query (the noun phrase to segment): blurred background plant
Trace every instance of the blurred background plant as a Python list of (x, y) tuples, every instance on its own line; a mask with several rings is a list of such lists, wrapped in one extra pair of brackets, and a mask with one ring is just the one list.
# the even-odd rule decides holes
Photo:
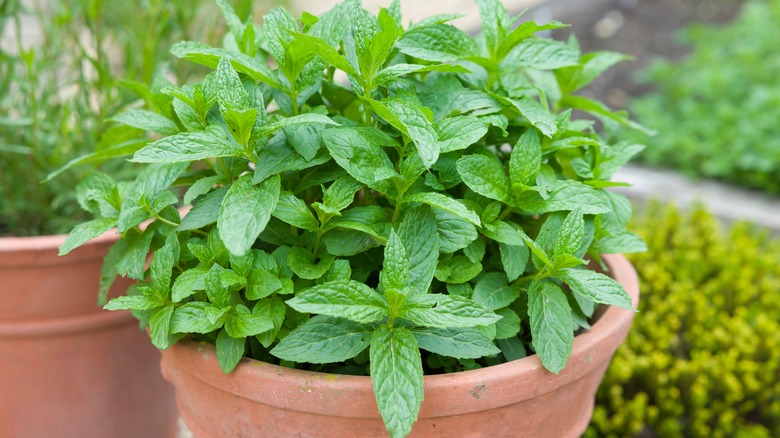
[(650, 139), (641, 137), (641, 133), (628, 133), (638, 136), (637, 140), (649, 145), (640, 157), (649, 164), (673, 168), (691, 176), (714, 178), (780, 195), (780, 124), (777, 117), (780, 104), (780, 83), (777, 76), (780, 71), (780, 26), (780, 0), (754, 0), (746, 2), (738, 18), (726, 25), (691, 25), (680, 34), (682, 42), (691, 46), (692, 54), (678, 61), (659, 59), (640, 77), (655, 89), (630, 103), (631, 112), (641, 123), (657, 130), (660, 134)]
[(617, 352), (597, 394), (597, 405), (586, 437), (715, 437), (770, 438), (780, 436), (780, 316), (780, 239), (744, 223), (738, 224), (725, 233), (719, 221), (701, 208), (682, 215), (676, 208), (650, 204), (638, 218), (635, 229), (647, 242), (650, 251), (630, 256), (640, 275), (642, 296), (637, 317), (626, 342)]
[[(108, 144), (125, 143), (128, 147), (143, 140), (143, 131), (117, 126), (108, 119), (122, 108), (138, 103), (138, 94), (144, 95), (145, 84), (161, 81), (165, 72), (170, 80), (184, 82), (192, 72), (191, 63), (165, 62), (174, 59), (166, 51), (174, 42), (186, 39), (213, 43), (224, 33), (216, 4), (209, 0), (140, 0), (118, 1), (88, 0), (0, 0), (0, 150), (0, 235), (22, 236), (64, 233), (84, 218), (75, 200), (74, 186), (92, 167), (84, 166), (67, 171), (45, 184), (39, 184), (49, 174), (77, 157), (100, 150)], [(268, 9), (268, 2), (232, 1), (239, 16), (247, 16), (251, 8)], [(103, 169), (115, 174), (134, 171), (123, 159), (104, 163)]]

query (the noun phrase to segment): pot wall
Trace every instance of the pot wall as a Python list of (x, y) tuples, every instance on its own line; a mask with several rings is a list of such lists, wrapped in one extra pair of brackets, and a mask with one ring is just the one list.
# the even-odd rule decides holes
[[(0, 239), (0, 389), (0, 438), (40, 438), (175, 437), (177, 415), (172, 389), (161, 377), (158, 366), (159, 354), (129, 312), (107, 312), (97, 306), (97, 288), (103, 256), (118, 236), (107, 234), (64, 257), (57, 257), (58, 248), (65, 236)], [(127, 283), (116, 285), (119, 291)]]
[[(163, 374), (176, 387), (178, 406), (187, 425), (198, 438), (247, 437), (330, 437), (387, 436), (374, 399), (370, 378), (308, 372), (280, 367), (245, 358), (232, 373), (225, 376), (219, 368), (212, 344), (181, 342), (163, 352)], [(609, 306), (589, 331), (577, 336), (567, 367), (557, 376), (545, 370), (536, 356), (496, 366), (465, 372), (425, 377), (424, 399), (419, 417), (409, 437), (577, 437), (584, 431), (591, 417), (596, 390), (613, 354), (628, 333), (634, 312)], [(636, 306), (639, 298), (637, 278), (632, 266), (623, 256), (608, 255), (604, 258), (610, 268), (611, 275), (625, 287)]]

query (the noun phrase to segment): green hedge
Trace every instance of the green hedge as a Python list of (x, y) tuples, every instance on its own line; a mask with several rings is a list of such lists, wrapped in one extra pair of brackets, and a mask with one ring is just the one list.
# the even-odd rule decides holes
[(657, 90), (632, 102), (630, 107), (635, 117), (643, 124), (658, 131), (655, 137), (645, 138), (638, 132), (636, 140), (648, 145), (641, 157), (649, 164), (672, 167), (693, 176), (716, 178), (774, 193), (780, 193), (780, 127), (777, 110), (780, 106), (780, 58), (778, 26), (780, 22), (780, 0), (755, 0), (746, 3), (739, 17), (727, 26), (692, 26), (683, 34), (685, 42), (691, 45), (692, 53), (679, 62), (659, 61), (643, 74)]
[(650, 251), (630, 257), (640, 275), (642, 295), (638, 313), (626, 343), (617, 352), (597, 395), (597, 405), (586, 437), (780, 437), (780, 240), (743, 224), (736, 225), (727, 234), (720, 228), (716, 219), (700, 209), (684, 217), (674, 209), (653, 205), (639, 219), (638, 230), (648, 243)]

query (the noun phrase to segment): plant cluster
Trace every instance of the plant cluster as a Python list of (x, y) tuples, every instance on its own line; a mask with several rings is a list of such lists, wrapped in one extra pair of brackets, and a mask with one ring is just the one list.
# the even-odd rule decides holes
[(684, 40), (692, 46), (693, 52), (681, 61), (658, 61), (643, 75), (658, 89), (632, 102), (631, 106), (642, 123), (658, 130), (659, 134), (652, 139), (636, 138), (654, 144), (640, 155), (649, 164), (673, 167), (693, 176), (716, 178), (777, 194), (780, 190), (780, 128), (777, 123), (776, 110), (780, 104), (780, 87), (777, 82), (777, 72), (780, 68), (780, 54), (777, 50), (777, 24), (780, 19), (780, 1), (754, 1), (746, 3), (740, 16), (730, 24), (723, 26), (693, 26), (684, 33)]
[[(423, 373), (469, 369), (505, 362), (536, 353), (548, 370), (557, 373), (566, 365), (576, 330), (589, 328), (589, 320), (599, 302), (631, 309), (630, 299), (618, 282), (585, 266), (587, 256), (598, 262), (600, 254), (644, 250), (644, 243), (625, 228), (632, 211), (626, 198), (603, 189), (617, 184), (608, 178), (642, 147), (629, 143), (607, 144), (595, 134), (592, 120), (572, 119), (572, 107), (630, 125), (624, 114), (612, 112), (601, 103), (573, 94), (624, 56), (608, 52), (581, 54), (575, 39), (566, 43), (535, 36), (537, 32), (564, 26), (560, 23), (517, 22), (497, 0), (479, 0), (484, 35), (476, 40), (447, 22), (457, 16), (435, 16), (403, 28), (398, 1), (374, 17), (354, 1), (345, 1), (320, 17), (304, 14), (298, 21), (280, 7), (263, 16), (263, 26), (239, 19), (226, 1), (219, 1), (231, 33), (221, 49), (186, 40), (173, 46), (172, 54), (214, 69), (195, 85), (161, 87), (152, 97), (163, 105), (124, 113), (115, 120), (163, 135), (134, 152), (131, 161), (148, 165), (132, 183), (118, 183), (103, 173), (89, 176), (77, 189), (81, 204), (99, 217), (76, 227), (61, 249), (63, 253), (116, 226), (123, 237), (105, 259), (103, 291), (118, 273), (140, 281), (126, 295), (108, 302), (107, 310), (130, 309), (149, 326), (152, 343), (162, 350), (187, 336), (214, 343), (220, 367), (229, 373), (244, 356), (306, 369), (371, 375), (380, 412), (392, 437), (404, 436), (411, 430), (423, 398)], [(193, 206), (183, 217), (174, 206), (180, 201)], [(150, 249), (154, 254), (148, 269), (144, 268)]]
[[(47, 175), (73, 161), (71, 165), (100, 161), (106, 154), (104, 150), (113, 147), (139, 147), (143, 130), (117, 125), (107, 119), (140, 97), (151, 98), (148, 84), (163, 73), (167, 46), (183, 38), (216, 38), (202, 31), (201, 2), (152, 0), (144, 2), (65, 1), (29, 2), (10, 0), (0, 2), (0, 34), (3, 38), (0, 48), (0, 160), (3, 164), (0, 174), (0, 235), (24, 236), (63, 233), (87, 217), (76, 204), (73, 187), (92, 169), (87, 166), (63, 174), (44, 184)], [(126, 164), (110, 163), (105, 171), (133, 173)], [(194, 71), (183, 63), (172, 72), (183, 79)], [(89, 153), (89, 158), (76, 159)], [(205, 29), (221, 29), (215, 25)]]
[(723, 233), (716, 219), (700, 208), (683, 217), (674, 209), (655, 205), (639, 218), (637, 228), (649, 246), (648, 252), (632, 256), (633, 261), (643, 268), (639, 271), (643, 296), (640, 306), (642, 317), (635, 320), (626, 342), (617, 352), (599, 390), (592, 423), (585, 437), (628, 437), (632, 436), (695, 437), (774, 437), (780, 434), (780, 340), (777, 335), (780, 330), (780, 241), (745, 224), (735, 225), (728, 234)]

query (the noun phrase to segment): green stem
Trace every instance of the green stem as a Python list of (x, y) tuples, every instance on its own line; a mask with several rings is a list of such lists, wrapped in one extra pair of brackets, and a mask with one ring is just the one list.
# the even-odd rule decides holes
[(170, 221), (162, 217), (158, 214), (154, 216), (157, 220), (163, 223), (174, 227), (178, 227), (180, 224)]

